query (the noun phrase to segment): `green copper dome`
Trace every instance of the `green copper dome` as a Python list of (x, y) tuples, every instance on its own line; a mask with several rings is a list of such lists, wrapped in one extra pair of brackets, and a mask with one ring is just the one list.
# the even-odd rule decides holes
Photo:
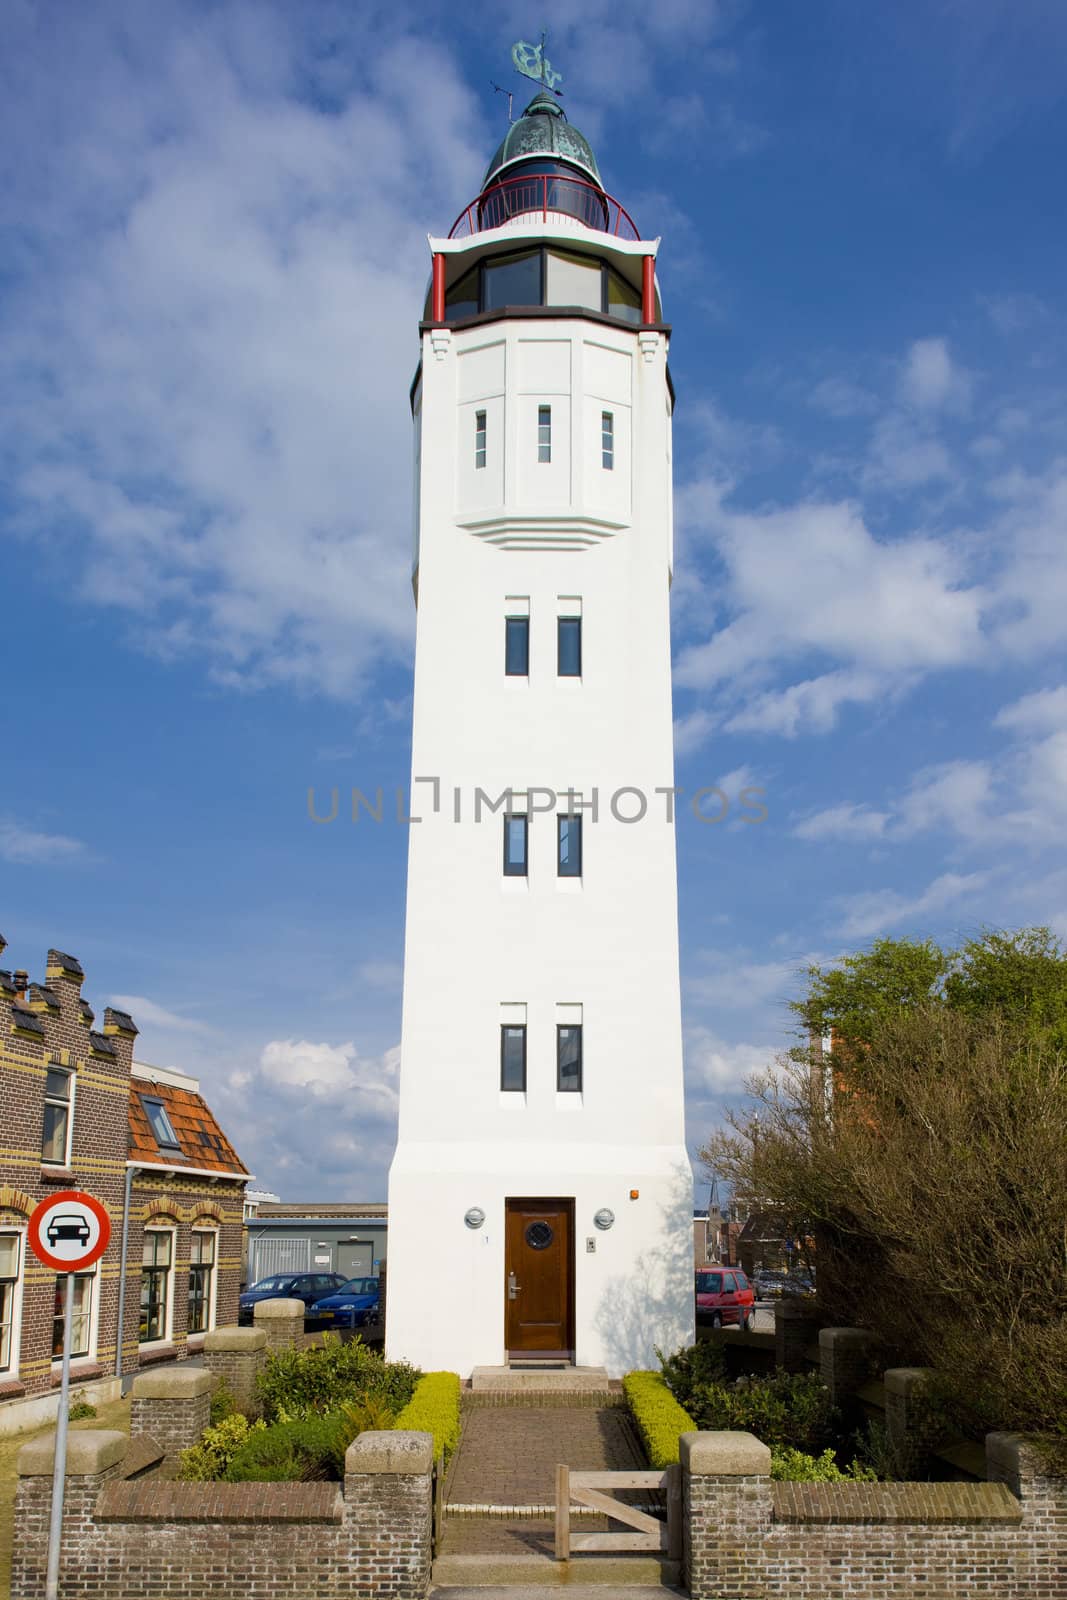
[(602, 188), (602, 183), (594, 153), (585, 137), (568, 122), (555, 96), (543, 89), (534, 97), (519, 120), (512, 124), (488, 166), (483, 183), (483, 191), (503, 169), (515, 162), (546, 157), (564, 161), (584, 171)]

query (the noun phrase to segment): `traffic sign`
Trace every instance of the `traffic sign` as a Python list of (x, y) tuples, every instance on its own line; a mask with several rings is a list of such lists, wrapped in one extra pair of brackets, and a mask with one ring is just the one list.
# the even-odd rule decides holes
[(37, 1205), (29, 1218), (28, 1241), (37, 1258), (58, 1273), (77, 1273), (91, 1267), (106, 1251), (110, 1238), (110, 1218), (104, 1205), (95, 1197), (81, 1191), (69, 1190), (52, 1194)]

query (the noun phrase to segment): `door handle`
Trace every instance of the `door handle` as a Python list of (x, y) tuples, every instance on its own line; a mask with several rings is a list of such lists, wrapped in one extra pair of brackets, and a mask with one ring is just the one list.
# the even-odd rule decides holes
[(514, 1271), (508, 1273), (508, 1296), (509, 1300), (513, 1300), (517, 1299), (521, 1285), (518, 1285)]

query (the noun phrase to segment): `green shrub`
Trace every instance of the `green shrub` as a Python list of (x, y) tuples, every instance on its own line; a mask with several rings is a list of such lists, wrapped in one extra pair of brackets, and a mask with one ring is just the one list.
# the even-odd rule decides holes
[(230, 1482), (340, 1480), (344, 1477), (345, 1452), (358, 1431), (353, 1418), (342, 1410), (292, 1421), (282, 1422), (251, 1432), (243, 1444), (232, 1456), (222, 1476)]
[(251, 1424), (241, 1413), (234, 1413), (204, 1431), (199, 1442), (181, 1453), (178, 1476), (181, 1481), (214, 1481), (224, 1476), (230, 1462), (251, 1436), (263, 1432), (266, 1425), (261, 1420)]
[(397, 1425), (394, 1414), (380, 1397), (372, 1394), (357, 1402), (348, 1402), (340, 1408), (352, 1424), (354, 1437), (365, 1431), (390, 1431)]
[(460, 1433), (460, 1380), (456, 1374), (449, 1372), (434, 1372), (423, 1375), (419, 1380), (411, 1399), (396, 1418), (396, 1428), (429, 1432), (434, 1436), (434, 1459), (447, 1462), (458, 1442)]
[(679, 1435), (696, 1428), (696, 1423), (677, 1401), (661, 1375), (653, 1372), (634, 1371), (623, 1378), (623, 1391), (644, 1445), (650, 1465), (657, 1470), (679, 1462)]
[(844, 1472), (838, 1467), (832, 1449), (827, 1448), (817, 1457), (789, 1447), (779, 1445), (771, 1448), (772, 1459), (771, 1478), (777, 1481), (804, 1481), (827, 1482), (858, 1481), (877, 1481), (878, 1475), (872, 1468), (855, 1461)]
[(829, 1392), (817, 1375), (778, 1372), (766, 1377), (742, 1377), (731, 1383), (719, 1378), (705, 1379), (701, 1358), (685, 1361), (695, 1353), (682, 1351), (664, 1363), (664, 1378), (676, 1399), (684, 1399), (698, 1429), (749, 1431), (770, 1447), (783, 1446), (811, 1453), (820, 1452), (833, 1443), (840, 1419), (832, 1407)]
[(285, 1349), (269, 1353), (263, 1374), (256, 1380), (265, 1418), (271, 1422), (283, 1417), (292, 1420), (332, 1411), (347, 1403), (357, 1403), (372, 1396), (381, 1400), (395, 1416), (411, 1400), (420, 1372), (405, 1362), (386, 1362), (380, 1354), (371, 1351), (358, 1339), (343, 1343), (329, 1333), (305, 1349)]
[(97, 1411), (95, 1406), (85, 1400), (78, 1400), (69, 1406), (68, 1421), (75, 1421), (97, 1417)]
[(664, 1357), (662, 1351), (657, 1348), (656, 1353), (660, 1361), (663, 1377), (674, 1397), (683, 1408), (689, 1407), (698, 1391), (711, 1384), (723, 1384), (727, 1378), (725, 1350), (716, 1342), (705, 1340), (679, 1350), (669, 1357)]
[(215, 1425), (235, 1413), (238, 1409), (235, 1397), (225, 1383), (220, 1380), (210, 1398), (210, 1424)]

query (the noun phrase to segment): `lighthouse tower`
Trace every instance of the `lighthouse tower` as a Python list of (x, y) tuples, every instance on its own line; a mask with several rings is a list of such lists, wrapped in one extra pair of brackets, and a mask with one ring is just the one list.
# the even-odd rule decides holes
[(477, 1367), (546, 1360), (623, 1372), (693, 1338), (692, 1177), (684, 1145), (668, 600), (672, 564), (671, 387), (655, 271), (658, 240), (646, 240), (603, 186), (592, 149), (543, 86), (492, 157), (481, 191), (445, 238), (431, 238), (432, 272), (412, 401), (415, 429), (417, 621), (410, 832), (398, 1143), (389, 1178), (388, 1353), (467, 1376)]

